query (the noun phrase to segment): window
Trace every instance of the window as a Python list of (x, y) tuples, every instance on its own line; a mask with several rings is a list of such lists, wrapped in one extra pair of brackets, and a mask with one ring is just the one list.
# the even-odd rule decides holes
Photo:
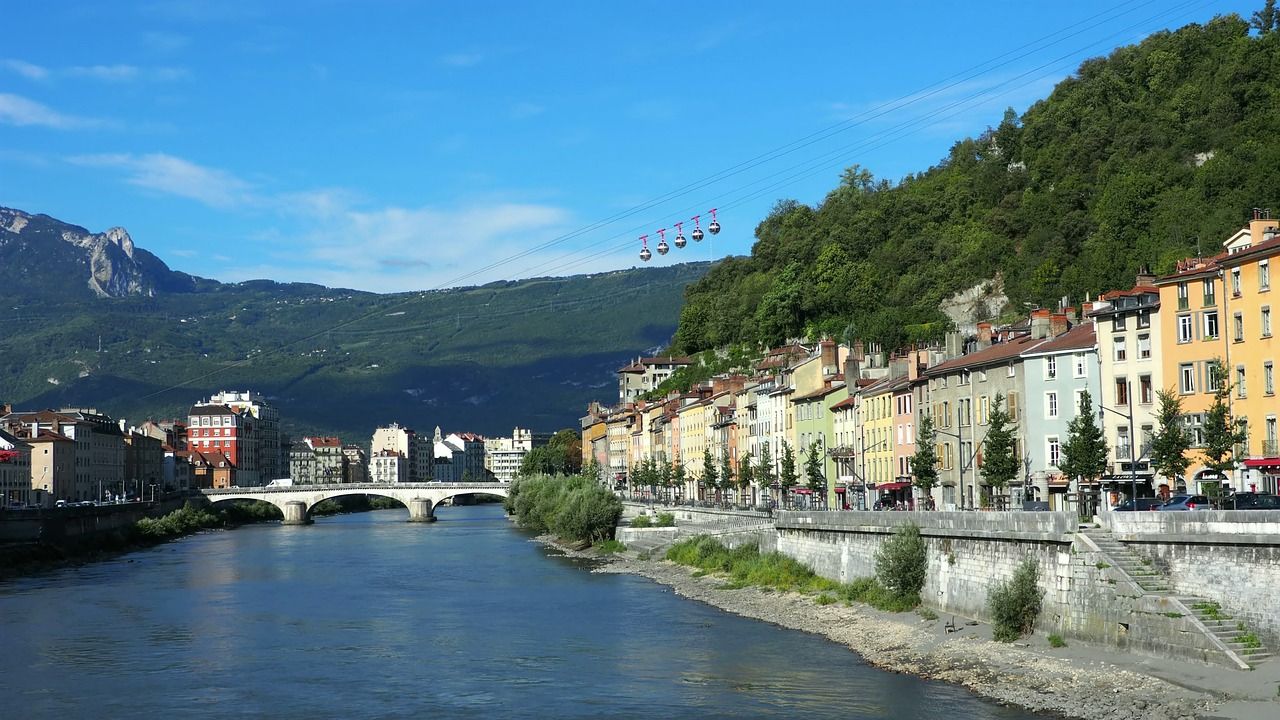
[(1261, 310), (1261, 333), (1262, 337), (1269, 337), (1272, 335), (1271, 316), (1270, 306), (1263, 306)]
[(1238, 297), (1242, 294), (1241, 275), (1241, 269), (1237, 267), (1231, 270), (1231, 291), (1233, 297)]
[(1179, 389), (1181, 394), (1191, 394), (1195, 392), (1195, 372), (1194, 365), (1189, 363), (1179, 365), (1180, 385)]
[(1277, 432), (1277, 420), (1275, 416), (1270, 416), (1265, 419), (1265, 427), (1264, 454), (1270, 457), (1275, 457), (1280, 455), (1280, 448), (1277, 447), (1278, 443)]
[(1142, 311), (1137, 314), (1137, 327), (1140, 329), (1149, 328), (1151, 323), (1150, 316), (1150, 312)]
[(1007, 366), (1007, 377), (1015, 377), (1016, 372), (1014, 363), (1010, 362)]
[(1113, 323), (1113, 330), (1118, 332), (1126, 329), (1126, 320), (1125, 316), (1121, 314), (1117, 314), (1114, 318)]
[(1057, 375), (1057, 358), (1053, 356), (1050, 356), (1045, 359), (1046, 365), (1046, 370), (1045, 375), (1046, 379), (1055, 379)]
[(1085, 377), (1087, 368), (1086, 363), (1086, 355), (1083, 353), (1074, 353), (1074, 378), (1081, 378)]
[(1051, 467), (1057, 468), (1060, 458), (1060, 446), (1058, 438), (1055, 436), (1047, 437), (1047, 456)]
[(1270, 284), (1269, 264), (1268, 260), (1261, 260), (1258, 265), (1259, 287), (1260, 292), (1269, 290)]
[(1151, 355), (1151, 346), (1150, 335), (1138, 335), (1137, 342), (1139, 359), (1150, 359)]
[(959, 423), (962, 427), (971, 425), (971, 400), (967, 398), (956, 401), (959, 417)]
[(1208, 383), (1208, 392), (1212, 393), (1220, 389), (1222, 384), (1225, 381), (1224, 374), (1216, 363), (1209, 363), (1203, 363), (1206, 367), (1206, 372)]
[(1126, 360), (1127, 350), (1124, 336), (1117, 336), (1113, 338), (1114, 356), (1114, 362), (1122, 362)]
[(1177, 289), (1177, 306), (1178, 310), (1187, 310), (1189, 307), (1189, 294), (1188, 283), (1184, 282), (1178, 284)]
[(1047, 392), (1045, 395), (1046, 418), (1053, 419), (1058, 417), (1058, 396), (1056, 392)]
[(979, 397), (978, 410), (978, 423), (984, 425), (988, 424), (989, 420), (989, 410), (990, 406), (988, 397), (986, 395)]
[(1216, 305), (1216, 292), (1214, 280), (1210, 278), (1202, 281), (1203, 289), (1203, 305), (1206, 307), (1210, 307)]
[(962, 370), (960, 375), (960, 379), (959, 384), (962, 386), (969, 385), (971, 380), (971, 374), (969, 370)]
[(1126, 378), (1117, 378), (1115, 381), (1115, 406), (1124, 406), (1128, 405), (1128, 382)]
[(987, 373), (985, 369), (983, 370), (979, 370), (978, 373), (979, 378), (979, 382), (987, 382)]
[(1264, 393), (1267, 395), (1274, 395), (1274, 382), (1273, 363), (1269, 361), (1264, 363), (1263, 368), (1263, 379)]
[(1177, 343), (1189, 343), (1192, 339), (1192, 317), (1189, 315), (1179, 315), (1177, 319)]
[(1126, 426), (1117, 428), (1116, 456), (1117, 460), (1132, 460), (1132, 446), (1129, 428)]
[(1247, 397), (1246, 384), (1246, 373), (1244, 365), (1239, 365), (1236, 369), (1236, 380), (1237, 398), (1243, 398)]
[(1203, 313), (1203, 319), (1204, 339), (1208, 340), (1218, 338), (1218, 313), (1214, 311)]

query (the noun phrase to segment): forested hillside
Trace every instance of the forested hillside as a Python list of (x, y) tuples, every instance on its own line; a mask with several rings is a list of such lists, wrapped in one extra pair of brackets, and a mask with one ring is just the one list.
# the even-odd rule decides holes
[(1087, 62), (1019, 118), (1012, 110), (976, 137), (960, 140), (939, 165), (893, 184), (856, 165), (816, 208), (784, 200), (758, 226), (752, 256), (724, 261), (687, 290), (674, 350), (692, 352), (737, 342), (777, 343), (785, 338), (823, 334), (881, 342), (890, 347), (942, 332), (948, 324), (938, 305), (957, 291), (1000, 276), (1013, 309), (1130, 286), (1137, 268), (1147, 264), (1158, 272), (1169, 270), (1179, 257), (1217, 252), (1226, 236), (1244, 224), (1252, 207), (1280, 207), (1280, 31), (1253, 32), (1246, 21), (1233, 15), (1149, 37), (1142, 43)]

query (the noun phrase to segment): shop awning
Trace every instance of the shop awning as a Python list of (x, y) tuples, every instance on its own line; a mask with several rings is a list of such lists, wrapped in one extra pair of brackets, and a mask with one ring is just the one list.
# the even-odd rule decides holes
[(1266, 458), (1251, 458), (1243, 460), (1244, 466), (1249, 468), (1264, 469), (1273, 469), (1280, 470), (1280, 458), (1268, 457)]
[(878, 491), (883, 490), (888, 491), (897, 490), (910, 487), (912, 483), (905, 481), (898, 481), (900, 482), (895, 482), (880, 484), (874, 488)]
[(808, 488), (798, 488), (794, 491), (798, 494), (804, 495), (808, 495), (812, 494), (812, 490)]

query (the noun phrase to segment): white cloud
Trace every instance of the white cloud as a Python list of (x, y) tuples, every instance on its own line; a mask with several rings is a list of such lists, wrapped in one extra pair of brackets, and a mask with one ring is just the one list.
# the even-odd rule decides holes
[(139, 77), (139, 68), (132, 65), (117, 64), (111, 65), (76, 66), (68, 68), (66, 74), (73, 77), (84, 77), (111, 82), (131, 81)]
[(301, 281), (380, 292), (420, 290), (455, 284), (479, 284), (497, 279), (523, 276), (521, 270), (545, 259), (538, 254), (468, 277), (464, 276), (560, 235), (573, 222), (569, 212), (559, 207), (533, 203), (497, 202), (456, 207), (388, 207), (369, 210), (332, 208), (332, 214), (314, 217), (311, 229), (291, 239), (274, 232), (269, 234), (270, 244), (280, 252), (278, 262), (230, 268), (229, 280), (238, 281), (265, 277), (285, 281)]
[(74, 164), (90, 167), (120, 168), (126, 171), (128, 183), (155, 191), (187, 198), (215, 208), (226, 208), (257, 204), (261, 201), (254, 195), (250, 184), (223, 170), (201, 166), (184, 159), (161, 153), (138, 155), (126, 154), (102, 154), (74, 156), (67, 159)]
[(58, 129), (72, 129), (92, 126), (101, 124), (95, 120), (67, 115), (54, 110), (40, 103), (18, 95), (0, 93), (0, 123), (18, 126), (40, 126)]
[(477, 65), (485, 60), (484, 54), (472, 52), (474, 53), (453, 53), (441, 57), (440, 62), (445, 65), (452, 67), (465, 68)]
[(514, 119), (524, 119), (542, 114), (547, 109), (543, 106), (529, 102), (519, 102), (514, 105), (511, 110), (511, 117)]
[(0, 61), (0, 66), (31, 80), (45, 80), (49, 75), (49, 69), (25, 61), (13, 59)]

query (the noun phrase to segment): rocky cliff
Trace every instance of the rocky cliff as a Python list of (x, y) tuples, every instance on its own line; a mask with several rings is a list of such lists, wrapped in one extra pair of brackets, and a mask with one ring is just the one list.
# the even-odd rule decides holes
[(195, 279), (183, 273), (170, 270), (165, 263), (150, 253), (135, 246), (125, 228), (115, 227), (101, 233), (91, 233), (84, 228), (59, 221), (46, 215), (34, 215), (15, 209), (0, 207), (0, 290), (17, 291), (31, 300), (53, 294), (65, 299), (86, 294), (101, 297), (153, 296), (164, 292), (190, 292), (195, 289)]

